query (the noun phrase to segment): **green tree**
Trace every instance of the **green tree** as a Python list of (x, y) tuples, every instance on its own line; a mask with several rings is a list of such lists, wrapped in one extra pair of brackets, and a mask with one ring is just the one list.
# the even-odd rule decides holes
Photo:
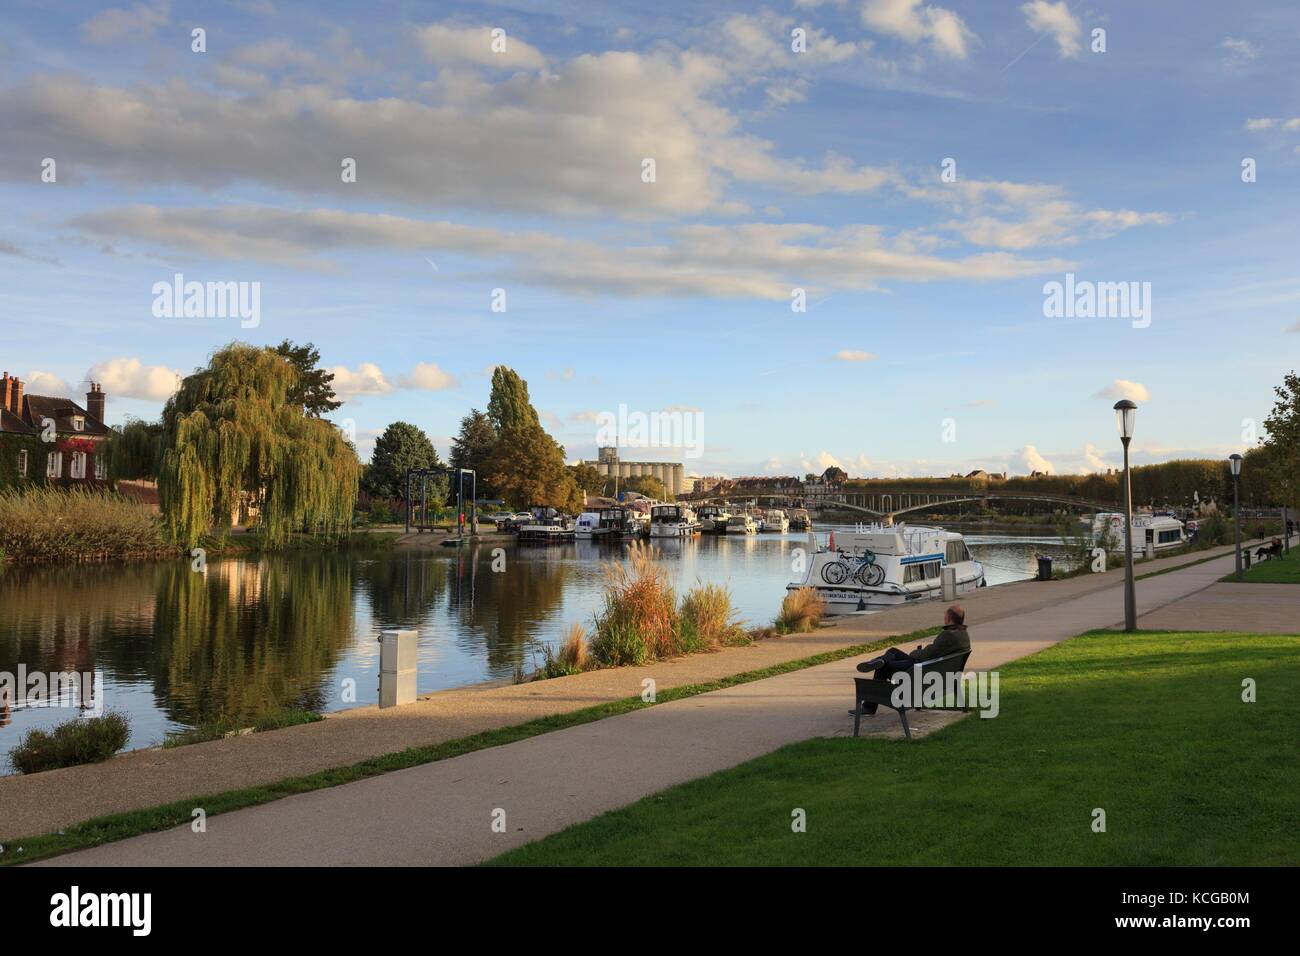
[[(419, 428), (409, 423), (399, 421), (389, 425), (377, 440), (369, 465), (365, 472), (365, 490), (373, 496), (406, 499), (406, 473), (408, 469), (428, 469), (441, 467), (442, 463), (436, 450), (426, 434)], [(433, 502), (441, 505), (447, 498), (448, 481), (445, 475), (440, 475), (437, 480), (429, 483), (429, 493)]]
[(548, 506), (575, 512), (581, 506), (581, 491), (564, 462), (564, 449), (541, 427), (538, 414), (531, 404), (526, 382), (512, 370), (498, 365), (494, 371), (487, 415), (496, 430), (497, 439), (484, 464), (484, 471), (487, 482), (497, 494), (515, 507)]
[(669, 500), (669, 496), (661, 480), (655, 477), (643, 475), (623, 477), (618, 480), (618, 491), (636, 492), (650, 498), (661, 501)]
[(1293, 371), (1284, 376), (1283, 384), (1275, 388), (1277, 400), (1264, 425), (1268, 436), (1264, 443), (1268, 453), (1265, 467), (1270, 478), (1276, 504), (1286, 504), (1289, 508), (1300, 508), (1300, 377)]
[(156, 479), (161, 466), (163, 426), (161, 422), (150, 423), (136, 418), (129, 418), (120, 429), (114, 429), (115, 434), (109, 437), (109, 474), (117, 479)]
[(592, 465), (585, 463), (581, 463), (569, 468), (571, 474), (575, 482), (580, 489), (594, 495), (608, 495), (607, 486), (611, 480), (609, 476), (603, 475)]
[(332, 388), (333, 374), (319, 367), (320, 355), (312, 343), (297, 345), (286, 338), (281, 344), (275, 347), (273, 351), (290, 362), (298, 372), (297, 384), (288, 393), (288, 401), (302, 406), (306, 414), (312, 417), (320, 417), (339, 408), (342, 403), (334, 400), (335, 394)]
[(234, 343), (214, 353), (208, 365), (185, 378), (164, 408), (162, 419), (163, 454), (159, 476), (160, 505), (166, 526), (176, 541), (192, 548), (211, 527), (227, 529), (242, 502), (255, 507), (257, 524), (272, 548), (283, 543), (291, 532), (300, 529), (342, 534), (348, 531), (357, 493), (360, 464), (353, 448), (333, 424), (305, 414), (303, 407), (289, 399), (299, 384), (298, 369), (273, 350)]
[(448, 461), (453, 469), (467, 468), (472, 469), (477, 473), (478, 497), (483, 498), (495, 497), (496, 493), (487, 482), (485, 477), (486, 463), (497, 440), (497, 432), (490, 416), (477, 409), (472, 409), (461, 421), (459, 434), (453, 438)]
[(494, 368), (487, 414), (499, 434), (509, 428), (531, 426), (541, 427), (538, 414), (531, 404), (527, 384), (514, 370), (499, 365)]

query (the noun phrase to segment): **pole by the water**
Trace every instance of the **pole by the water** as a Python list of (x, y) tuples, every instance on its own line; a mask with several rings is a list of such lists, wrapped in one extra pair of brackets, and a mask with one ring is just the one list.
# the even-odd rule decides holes
[(1124, 451), (1124, 485), (1126, 577), (1125, 582), (1125, 631), (1131, 632), (1136, 630), (1136, 613), (1135, 584), (1133, 563), (1131, 481), (1129, 458), (1129, 438), (1122, 439)]
[(1235, 542), (1235, 577), (1239, 582), (1243, 577), (1241, 543), (1239, 492), (1239, 476), (1234, 474), (1234, 520)]

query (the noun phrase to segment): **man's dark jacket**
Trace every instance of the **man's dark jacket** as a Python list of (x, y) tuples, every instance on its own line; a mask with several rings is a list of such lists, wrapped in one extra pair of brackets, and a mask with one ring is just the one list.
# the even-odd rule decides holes
[(948, 625), (939, 633), (931, 644), (912, 651), (909, 655), (914, 661), (926, 661), (961, 652), (968, 652), (971, 646), (966, 625)]

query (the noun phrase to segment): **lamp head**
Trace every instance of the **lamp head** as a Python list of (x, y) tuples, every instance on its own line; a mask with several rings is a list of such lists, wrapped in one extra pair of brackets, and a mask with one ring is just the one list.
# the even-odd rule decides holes
[(1133, 436), (1136, 410), (1137, 406), (1132, 400), (1122, 399), (1114, 405), (1118, 430), (1123, 440), (1128, 441)]
[(1235, 477), (1239, 477), (1241, 472), (1241, 467), (1243, 459), (1241, 455), (1235, 453), (1229, 456), (1229, 461), (1232, 475)]

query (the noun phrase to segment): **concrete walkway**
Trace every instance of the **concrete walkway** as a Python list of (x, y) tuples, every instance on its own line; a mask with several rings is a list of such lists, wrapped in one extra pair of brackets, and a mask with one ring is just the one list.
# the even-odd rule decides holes
[[(845, 660), (698, 696), (451, 759), (210, 818), (201, 835), (186, 826), (56, 858), (41, 865), (470, 865), (681, 782), (737, 765), (794, 741), (850, 733), (849, 690), (856, 660)], [(1102, 587), (1081, 588), (1078, 596), (1069, 596), (1071, 581), (1038, 585), (1040, 595), (1058, 600), (1004, 615), (978, 614), (981, 595), (967, 602), (974, 648), (970, 666), (989, 670), (1089, 629), (1111, 626), (1122, 620), (1121, 578), (1109, 574)], [(1146, 615), (1210, 586), (1232, 566), (1230, 556), (1138, 582), (1139, 611)], [(897, 736), (897, 718), (887, 712), (865, 722), (870, 733)], [(950, 714), (920, 714), (915, 732), (926, 733), (960, 716)], [(1249, 629), (1249, 615), (1243, 611), (1237, 626)], [(494, 819), (504, 819), (504, 833), (493, 827)]]
[[(331, 714), (323, 721), (276, 731), (164, 750), (157, 748), (131, 752), (101, 763), (40, 773), (0, 777), (0, 841), (54, 831), (84, 820), (267, 783), (349, 765), (411, 747), (431, 745), (519, 723), (641, 695), (643, 679), (652, 678), (659, 690), (706, 682), (826, 652), (905, 634), (940, 624), (942, 607), (936, 602), (925, 602), (876, 614), (843, 618), (813, 633), (763, 640), (753, 645), (634, 667), (607, 669), (523, 685), (474, 686), (435, 693), (410, 706), (381, 710), (371, 705)], [(1025, 582), (984, 589), (963, 598), (972, 623), (992, 623), (1103, 590), (1114, 590), (1123, 577), (1118, 571), (1051, 582)], [(1161, 559), (1139, 566), (1144, 573), (1182, 565), (1216, 551)]]

